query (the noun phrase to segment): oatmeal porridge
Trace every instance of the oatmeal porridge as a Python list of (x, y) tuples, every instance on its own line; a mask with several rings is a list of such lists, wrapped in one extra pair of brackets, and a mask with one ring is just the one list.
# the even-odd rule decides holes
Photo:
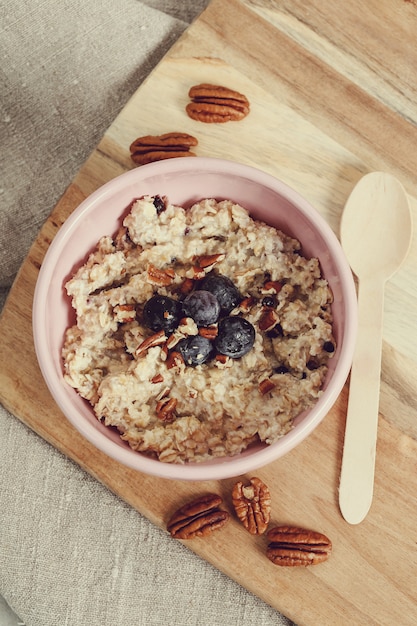
[(257, 441), (271, 444), (290, 430), (295, 417), (318, 400), (335, 346), (332, 330), (332, 292), (322, 275), (317, 258), (304, 258), (299, 242), (274, 228), (252, 219), (245, 208), (228, 200), (205, 199), (186, 209), (170, 204), (167, 198), (146, 196), (134, 201), (117, 235), (103, 237), (86, 262), (65, 285), (76, 313), (76, 325), (67, 329), (62, 353), (65, 379), (92, 406), (98, 419), (108, 426), (114, 426), (133, 449), (167, 462), (199, 462), (215, 457), (238, 454)]

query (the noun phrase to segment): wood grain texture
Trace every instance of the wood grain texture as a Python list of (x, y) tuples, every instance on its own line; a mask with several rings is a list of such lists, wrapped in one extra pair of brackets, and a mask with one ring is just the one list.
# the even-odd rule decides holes
[[(128, 146), (137, 136), (174, 131), (188, 132), (199, 138), (198, 155), (230, 158), (260, 167), (284, 180), (306, 196), (338, 232), (342, 206), (357, 180), (370, 169), (387, 170), (399, 178), (408, 192), (416, 220), (417, 172), (417, 110), (416, 83), (409, 80), (416, 66), (414, 43), (417, 21), (415, 4), (396, 0), (329, 2), (214, 0), (132, 97), (70, 186), (41, 231), (17, 277), (0, 321), (0, 391), (2, 402), (12, 413), (157, 525), (164, 527), (173, 510), (194, 495), (211, 489), (221, 494), (230, 508), (232, 480), (199, 484), (168, 481), (146, 476), (113, 462), (83, 439), (64, 418), (47, 391), (36, 362), (31, 332), (31, 305), (36, 278), (45, 251), (60, 225), (82, 199), (103, 183), (132, 167)], [(270, 488), (272, 496), (272, 522), (308, 526), (330, 537), (335, 549), (329, 561), (313, 568), (288, 569), (275, 566), (265, 558), (265, 539), (254, 539), (235, 520), (205, 541), (196, 539), (186, 545), (300, 625), (375, 624), (411, 626), (417, 622), (416, 555), (417, 433), (416, 364), (417, 356), (417, 244), (414, 237), (409, 259), (387, 286), (375, 488), (372, 508), (364, 523), (352, 527), (345, 523), (338, 509), (338, 488), (348, 390), (347, 386), (319, 428), (293, 452), (256, 473)], [(202, 81), (225, 84), (245, 93), (251, 102), (251, 114), (241, 122), (208, 126), (189, 119), (183, 112), (189, 86)]]

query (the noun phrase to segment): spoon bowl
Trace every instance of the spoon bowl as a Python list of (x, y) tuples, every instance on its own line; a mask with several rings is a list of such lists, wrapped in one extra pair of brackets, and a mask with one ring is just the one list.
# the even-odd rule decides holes
[(339, 504), (343, 516), (350, 524), (357, 524), (365, 518), (371, 505), (373, 493), (379, 401), (383, 322), (384, 294), (385, 283), (400, 267), (406, 257), (410, 247), (412, 235), (412, 218), (407, 196), (400, 182), (390, 175), (382, 172), (373, 172), (364, 176), (355, 187), (348, 198), (341, 221), (341, 242), (349, 263), (358, 280), (358, 331), (351, 373), (345, 436), (339, 490)]
[(390, 175), (382, 172), (373, 172), (364, 176), (354, 188), (345, 206), (341, 222), (341, 239), (344, 250), (353, 271), (359, 279), (364, 277), (377, 275), (387, 281), (400, 267), (409, 250), (412, 228), (411, 216), (407, 197), (402, 186), (397, 179)]

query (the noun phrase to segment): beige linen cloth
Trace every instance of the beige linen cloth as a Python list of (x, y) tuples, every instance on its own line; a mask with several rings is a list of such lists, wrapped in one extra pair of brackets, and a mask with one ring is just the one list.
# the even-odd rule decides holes
[[(0, 598), (0, 625), (18, 623), (28, 626), (85, 626), (170, 625), (239, 626), (245, 624), (261, 626), (292, 623), (160, 530), (0, 407), (0, 593), (18, 616), (7, 617)], [(35, 0), (0, 0), (1, 63), (0, 76), (0, 285), (2, 306), (18, 269), (43, 222), (124, 104), (187, 26), (207, 5), (209, 0)]]

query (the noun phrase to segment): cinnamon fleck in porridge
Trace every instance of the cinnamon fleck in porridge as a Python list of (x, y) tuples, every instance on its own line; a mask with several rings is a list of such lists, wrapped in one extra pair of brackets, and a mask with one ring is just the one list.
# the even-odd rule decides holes
[(294, 418), (317, 401), (336, 345), (332, 332), (332, 294), (316, 258), (306, 259), (301, 253), (299, 242), (270, 226), (252, 219), (244, 208), (230, 201), (202, 200), (187, 210), (170, 204), (167, 198), (145, 196), (135, 201), (115, 238), (104, 236), (86, 262), (65, 285), (77, 315), (77, 324), (67, 330), (62, 354), (66, 381), (90, 402), (98, 419), (108, 426), (114, 426), (133, 449), (153, 456), (163, 462), (200, 462), (217, 456), (236, 455), (255, 442), (272, 443), (290, 431)]

